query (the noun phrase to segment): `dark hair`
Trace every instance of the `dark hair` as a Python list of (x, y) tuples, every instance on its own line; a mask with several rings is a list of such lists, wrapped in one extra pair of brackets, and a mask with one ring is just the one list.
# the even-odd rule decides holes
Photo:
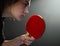
[(10, 6), (10, 5), (15, 3), (19, 0), (0, 0), (0, 12), (1, 14), (6, 6)]

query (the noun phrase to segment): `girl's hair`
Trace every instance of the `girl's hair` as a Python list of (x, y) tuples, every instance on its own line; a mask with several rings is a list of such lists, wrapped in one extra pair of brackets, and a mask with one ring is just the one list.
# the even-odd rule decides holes
[(0, 0), (0, 12), (1, 14), (6, 6), (10, 6), (10, 5), (15, 3), (19, 0)]

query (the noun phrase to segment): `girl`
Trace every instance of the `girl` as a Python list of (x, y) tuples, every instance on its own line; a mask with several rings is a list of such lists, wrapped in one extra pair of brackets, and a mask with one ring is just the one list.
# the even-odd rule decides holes
[(28, 8), (30, 7), (30, 1), (32, 0), (0, 0), (0, 41), (1, 45), (0, 46), (2, 45), (3, 46), (18, 46), (24, 43), (28, 45), (30, 45), (34, 40), (34, 38), (32, 37), (28, 37), (29, 34), (27, 33), (17, 37), (11, 40), (4, 40), (4, 38), (2, 34), (3, 20), (7, 17), (12, 17), (12, 18), (17, 20), (20, 21), (21, 21), (23, 17), (27, 14), (28, 14), (29, 10), (28, 12)]

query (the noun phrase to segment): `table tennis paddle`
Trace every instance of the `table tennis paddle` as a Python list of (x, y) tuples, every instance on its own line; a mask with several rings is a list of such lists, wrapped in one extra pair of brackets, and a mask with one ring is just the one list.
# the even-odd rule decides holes
[[(26, 31), (29, 33), (29, 37), (32, 36), (36, 39), (40, 38), (43, 34), (45, 30), (45, 22), (43, 18), (44, 17), (42, 17), (39, 15), (35, 14), (35, 15), (30, 16), (27, 21), (25, 27), (26, 27)], [(26, 45), (24, 44), (24, 46), (28, 46)]]

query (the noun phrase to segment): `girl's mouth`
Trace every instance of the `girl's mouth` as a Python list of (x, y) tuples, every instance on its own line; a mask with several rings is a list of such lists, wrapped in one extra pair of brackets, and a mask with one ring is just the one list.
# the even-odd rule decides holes
[(21, 15), (20, 18), (23, 19), (24, 17), (24, 15)]

